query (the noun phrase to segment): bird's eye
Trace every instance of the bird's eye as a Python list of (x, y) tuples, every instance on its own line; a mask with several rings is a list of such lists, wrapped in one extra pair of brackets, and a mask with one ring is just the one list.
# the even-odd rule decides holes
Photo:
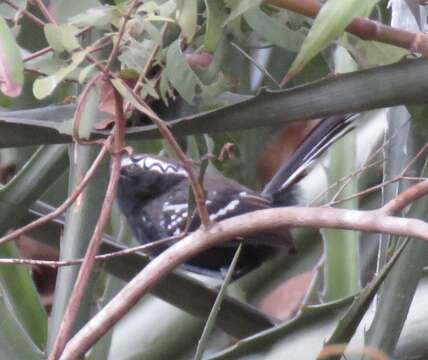
[(141, 168), (136, 164), (130, 164), (132, 165), (123, 166), (120, 171), (120, 175), (123, 176), (131, 176), (136, 174), (140, 172), (141, 170)]

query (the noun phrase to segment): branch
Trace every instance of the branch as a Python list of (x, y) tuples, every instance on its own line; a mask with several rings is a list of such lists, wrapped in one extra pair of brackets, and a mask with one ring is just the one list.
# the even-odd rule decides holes
[(16, 230), (11, 232), (4, 236), (0, 238), (0, 245), (15, 239), (18, 237), (31, 230), (47, 223), (58, 217), (60, 215), (64, 213), (74, 202), (82, 192), (85, 188), (88, 183), (92, 178), (107, 153), (108, 149), (108, 145), (111, 141), (111, 137), (106, 140), (106, 145), (102, 147), (97, 157), (87, 172), (84, 177), (76, 187), (73, 192), (60, 206), (50, 213)]
[(95, 228), (78, 275), (66, 309), (56, 338), (49, 359), (54, 360), (59, 358), (66, 343), (69, 335), (73, 327), (78, 310), (95, 263), (95, 257), (98, 252), (102, 239), (103, 232), (108, 220), (113, 203), (115, 199), (116, 191), (119, 180), (121, 161), (121, 151), (124, 145), (124, 134), (125, 120), (123, 112), (123, 105), (122, 98), (119, 93), (115, 90), (116, 120), (112, 148), (112, 166), (110, 178), (101, 212)]
[(409, 188), (414, 189), (411, 197), (407, 190), (398, 197), (402, 199), (396, 206), (391, 202), (378, 210), (370, 211), (347, 210), (343, 209), (308, 207), (310, 208), (296, 207), (274, 208), (265, 210), (261, 210), (234, 217), (214, 224), (207, 230), (199, 229), (163, 252), (151, 262), (135, 277), (95, 316), (72, 338), (64, 349), (61, 360), (75, 359), (83, 354), (138, 302), (158, 281), (175, 268), (200, 252), (234, 238), (262, 232), (267, 230), (271, 231), (285, 227), (307, 227), (358, 230), (368, 232), (375, 232), (414, 237), (428, 242), (428, 223), (417, 219), (407, 219), (388, 215), (416, 199), (416, 194), (420, 197), (428, 193), (428, 180)]
[[(419, 53), (426, 57), (428, 56), (428, 35), (421, 33), (417, 33), (397, 28), (391, 27), (367, 18), (355, 17), (351, 24), (345, 29), (349, 32), (359, 37), (364, 40), (376, 41), (392, 45), (406, 49), (410, 51)], [(268, 3), (310, 17), (315, 18), (319, 12), (322, 5), (316, 0), (267, 0)]]

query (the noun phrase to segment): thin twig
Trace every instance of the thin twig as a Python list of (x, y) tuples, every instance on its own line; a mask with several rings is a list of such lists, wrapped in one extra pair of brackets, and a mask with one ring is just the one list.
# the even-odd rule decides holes
[(418, 152), (410, 161), (401, 171), (399, 175), (391, 179), (385, 181), (381, 183), (368, 188), (342, 199), (338, 200), (333, 200), (329, 202), (328, 206), (333, 206), (350, 200), (373, 192), (374, 191), (381, 189), (388, 185), (402, 180), (417, 181), (424, 181), (427, 179), (423, 177), (409, 177), (405, 176), (409, 169), (423, 154), (428, 148), (428, 144), (425, 144)]
[(281, 87), (280, 83), (276, 80), (264, 66), (260, 64), (243, 49), (236, 44), (235, 42), (231, 41), (230, 40), (230, 44), (246, 58), (263, 74), (269, 78), (277, 87), (279, 90)]
[(128, 11), (126, 13), (122, 18), (122, 23), (120, 28), (119, 31), (117, 39), (113, 46), (113, 48), (107, 61), (106, 65), (104, 69), (106, 71), (110, 69), (112, 64), (112, 63), (116, 57), (119, 51), (121, 41), (125, 31), (127, 23), (131, 18), (131, 14), (134, 10), (139, 4), (141, 0), (133, 0), (129, 7)]
[[(93, 144), (94, 142), (93, 140), (86, 140), (81, 138), (79, 134), (81, 118), (82, 116), (82, 112), (86, 103), (87, 98), (89, 94), (92, 89), (101, 78), (104, 74), (98, 73), (87, 83), (82, 92), (76, 107), (76, 110), (74, 115), (73, 128), (72, 136), (74, 141), (75, 141), (79, 144), (84, 145)], [(98, 139), (94, 141), (99, 143)]]
[[(27, 62), (45, 54), (49, 52), (53, 51), (52, 47), (50, 46), (44, 48), (30, 54), (24, 57), (23, 58), (23, 62)], [(92, 26), (87, 26), (87, 27), (83, 29), (76, 34), (76, 36), (80, 36), (92, 29)]]
[(205, 196), (203, 188), (193, 170), (191, 161), (187, 157), (176, 140), (170, 129), (168, 127), (166, 122), (159, 118), (157, 114), (134, 92), (120, 79), (119, 80), (123, 88), (126, 88), (127, 92), (132, 98), (134, 100), (133, 105), (137, 107), (138, 110), (150, 117), (150, 118), (157, 127), (162, 137), (168, 142), (175, 152), (184, 168), (188, 174), (191, 187), (195, 196), (196, 205), (202, 226), (206, 228), (210, 225), (210, 222), (205, 202)]
[[(45, 266), (54, 268), (77, 265), (81, 264), (84, 260), (84, 258), (65, 260), (45, 260), (33, 259), (11, 258), (0, 258), (0, 265), (12, 265)], [(184, 237), (181, 235), (177, 235), (154, 241), (150, 243), (137, 246), (113, 252), (95, 256), (95, 260), (100, 261), (105, 261), (113, 258), (120, 257), (155, 248), (162, 244), (174, 242)]]
[(49, 359), (54, 360), (59, 358), (65, 346), (72, 328), (73, 328), (77, 314), (79, 308), (89, 279), (95, 264), (95, 257), (98, 252), (102, 239), (103, 232), (109, 218), (110, 213), (115, 197), (119, 179), (121, 163), (121, 151), (124, 146), (124, 133), (125, 121), (123, 111), (123, 103), (122, 98), (119, 93), (115, 90), (116, 121), (112, 144), (112, 164), (110, 178), (100, 215), (95, 228), (74, 286), (55, 340)]
[(48, 22), (52, 23), (53, 24), (57, 24), (56, 20), (54, 18), (43, 2), (42, 0), (34, 0), (37, 4), (40, 10)]
[(35, 23), (37, 26), (44, 27), (45, 23), (37, 17), (27, 10), (18, 6), (11, 1), (9, 0), (2, 0), (2, 2), (8, 5), (14, 9), (20, 12)]
[[(9, 233), (1, 238), (0, 239), (0, 243), (1, 245), (14, 239), (33, 229), (49, 222), (57, 217), (66, 211), (74, 202), (84, 189), (96, 171), (98, 167), (108, 151), (108, 146), (104, 145), (100, 152), (95, 160), (81, 181), (76, 187), (73, 193), (57, 208), (52, 212), (36, 220), (29, 224)], [(110, 137), (106, 139), (106, 145), (111, 141)]]
[(395, 214), (399, 212), (411, 203), (424, 196), (428, 193), (428, 179), (421, 182), (410, 187), (404, 191), (388, 202), (377, 211), (388, 215)]

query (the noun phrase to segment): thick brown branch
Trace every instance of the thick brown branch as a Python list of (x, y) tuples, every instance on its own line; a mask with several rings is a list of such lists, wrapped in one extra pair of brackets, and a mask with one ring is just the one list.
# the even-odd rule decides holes
[[(356, 17), (346, 29), (349, 32), (359, 37), (364, 40), (369, 40), (376, 41), (400, 47), (413, 52), (417, 52), (428, 57), (428, 35), (421, 33), (417, 33), (391, 27), (369, 19), (360, 17)], [(267, 2), (276, 6), (296, 12), (309, 17), (316, 17), (322, 5), (316, 0), (267, 0)]]

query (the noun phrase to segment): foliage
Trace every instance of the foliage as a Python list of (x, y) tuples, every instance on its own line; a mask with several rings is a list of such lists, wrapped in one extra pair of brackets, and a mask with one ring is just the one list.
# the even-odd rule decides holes
[[(221, 171), (256, 189), (260, 184), (256, 160), (287, 123), (340, 113), (365, 111), (357, 131), (332, 148), (330, 156), (304, 179), (300, 188), (308, 204), (341, 204), (356, 193), (376, 185), (383, 191), (371, 191), (342, 205), (348, 208), (373, 209), (390, 200), (420, 177), (426, 178), (425, 153), (419, 152), (426, 144), (425, 104), (428, 84), (428, 62), (424, 59), (412, 59), (419, 43), (427, 40), (418, 32), (425, 27), (413, 14), (426, 10), (408, 0), (407, 6), (371, 0), (328, 1), (313, 21), (313, 2), (226, 0), (91, 1), (53, 2), (46, 8), (36, 2), (6, 1), (0, 4), (0, 179), (9, 164), (17, 165), (16, 177), (0, 188), (0, 236), (51, 210), (72, 194), (99, 154), (101, 142), (110, 136), (117, 113), (114, 94), (122, 95), (127, 122), (126, 141), (137, 151), (174, 155), (174, 149), (151, 121), (155, 116), (164, 120), (188, 156), (196, 158), (236, 148), (225, 162), (213, 156), (206, 171)], [(390, 356), (424, 356), (428, 351), (424, 335), (427, 326), (413, 320), (427, 316), (422, 304), (427, 293), (424, 271), (427, 246), (416, 239), (399, 239), (334, 230), (322, 230), (322, 239), (315, 231), (296, 231), (298, 254), (292, 257), (282, 255), (222, 289), (206, 330), (217, 324), (217, 331), (203, 337), (197, 358), (224, 359), (317, 358), (327, 339), (329, 345), (341, 342), (361, 350), (370, 345)], [(220, 284), (219, 280), (193, 277), (178, 269), (156, 285), (151, 296), (142, 299), (88, 354), (90, 359), (171, 358), (193, 358)], [(78, 267), (62, 267), (58, 272), (51, 310), (42, 306), (41, 293), (34, 281), (37, 272), (19, 264), (0, 264), (0, 276), (4, 325), (0, 329), (0, 352), (9, 358), (39, 359), (52, 351), (78, 272)], [(31, 239), (59, 249), (59, 261), (83, 257), (102, 211), (110, 169), (105, 159), (86, 188), (64, 215), (30, 233)], [(91, 274), (72, 332), (72, 336), (149, 261), (142, 253), (106, 260)], [(314, 274), (292, 316), (283, 322), (253, 306), (280, 284), (289, 284), (299, 275), (310, 272)], [(112, 252), (134, 243), (117, 209), (113, 208), (100, 252)], [(360, 37), (344, 32), (355, 16), (368, 16), (382, 23), (387, 12), (397, 30), (382, 26), (383, 38)], [(9, 243), (0, 246), (1, 258), (25, 257), (24, 237), (19, 244)], [(400, 214), (426, 220), (425, 202), (419, 200)], [(231, 337), (246, 338), (230, 347)], [(289, 302), (288, 294), (276, 302)]]

